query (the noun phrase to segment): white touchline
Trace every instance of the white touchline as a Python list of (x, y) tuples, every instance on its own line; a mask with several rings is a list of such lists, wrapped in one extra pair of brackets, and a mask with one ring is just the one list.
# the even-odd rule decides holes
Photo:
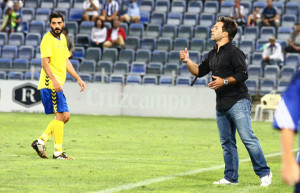
[[(221, 165), (209, 167), (210, 168), (202, 168), (185, 172), (179, 173), (172, 175), (160, 177), (152, 179), (145, 180), (140, 182), (134, 183), (125, 184), (117, 187), (107, 189), (94, 192), (95, 193), (109, 193), (118, 192), (124, 190), (132, 189), (135, 188), (152, 184), (169, 180), (179, 177), (192, 175), (208, 171), (216, 170), (219, 169), (224, 168), (224, 166), (226, 165), (222, 164)], [(265, 155), (265, 157), (273, 157), (281, 155), (281, 152), (277, 152), (279, 153), (276, 153)], [(242, 163), (251, 161), (250, 158), (245, 159), (241, 160), (240, 159), (239, 163)], [(294, 149), (293, 151), (298, 151), (298, 149)]]

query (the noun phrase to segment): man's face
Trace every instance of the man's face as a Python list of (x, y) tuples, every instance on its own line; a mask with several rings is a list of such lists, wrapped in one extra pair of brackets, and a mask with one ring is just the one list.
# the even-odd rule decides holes
[(64, 25), (64, 21), (63, 23), (62, 18), (52, 18), (50, 25), (52, 33), (56, 36), (58, 36), (62, 33)]
[(300, 32), (300, 25), (296, 25), (296, 30), (299, 34)]
[(267, 5), (270, 9), (273, 5), (273, 1), (272, 0), (268, 0), (267, 3)]
[(116, 30), (119, 26), (119, 21), (117, 20), (115, 20), (113, 25)]
[(18, 11), (19, 9), (19, 3), (17, 2), (16, 1), (13, 5), (13, 7), (14, 11)]
[(270, 41), (269, 39), (269, 43), (273, 46), (275, 45), (275, 40), (271, 39)]
[(223, 23), (221, 22), (217, 22), (211, 30), (211, 40), (217, 41), (216, 42), (221, 40), (223, 36), (223, 30), (222, 32)]

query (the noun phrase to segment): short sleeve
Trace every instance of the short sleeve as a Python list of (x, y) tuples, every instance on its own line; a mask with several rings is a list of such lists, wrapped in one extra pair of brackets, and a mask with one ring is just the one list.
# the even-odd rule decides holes
[(42, 40), (40, 47), (41, 54), (41, 58), (45, 58), (53, 56), (52, 55), (52, 48), (51, 41), (47, 36), (46, 34)]

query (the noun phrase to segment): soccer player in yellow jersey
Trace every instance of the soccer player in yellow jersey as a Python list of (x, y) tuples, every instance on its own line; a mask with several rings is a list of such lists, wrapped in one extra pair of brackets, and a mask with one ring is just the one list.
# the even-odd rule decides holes
[(48, 158), (45, 152), (45, 144), (50, 137), (54, 136), (54, 150), (53, 159), (60, 159), (69, 160), (74, 158), (69, 157), (62, 151), (63, 131), (64, 124), (68, 122), (70, 115), (67, 103), (63, 91), (63, 85), (65, 81), (67, 72), (77, 80), (81, 88), (81, 92), (85, 90), (85, 84), (74, 69), (68, 58), (70, 57), (70, 53), (67, 47), (66, 37), (62, 33), (64, 25), (64, 19), (62, 14), (54, 11), (49, 17), (50, 27), (51, 25), (51, 31), (46, 34), (43, 38), (40, 47), (41, 50), (42, 66), (38, 88), (40, 91), (43, 104), (46, 114), (55, 114), (55, 119), (51, 121), (42, 135), (32, 143), (32, 147), (36, 150), (37, 154), (42, 158)]

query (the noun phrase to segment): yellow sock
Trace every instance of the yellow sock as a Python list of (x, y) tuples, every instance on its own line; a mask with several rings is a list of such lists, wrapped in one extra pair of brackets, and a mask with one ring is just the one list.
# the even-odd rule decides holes
[(61, 152), (62, 150), (63, 136), (63, 132), (64, 122), (62, 121), (54, 120), (54, 146), (55, 152)]
[(44, 141), (45, 144), (49, 139), (50, 138), (53, 136), (53, 125), (55, 120), (54, 120), (52, 121), (48, 124), (48, 125), (46, 129), (43, 133), (39, 138), (40, 140)]

